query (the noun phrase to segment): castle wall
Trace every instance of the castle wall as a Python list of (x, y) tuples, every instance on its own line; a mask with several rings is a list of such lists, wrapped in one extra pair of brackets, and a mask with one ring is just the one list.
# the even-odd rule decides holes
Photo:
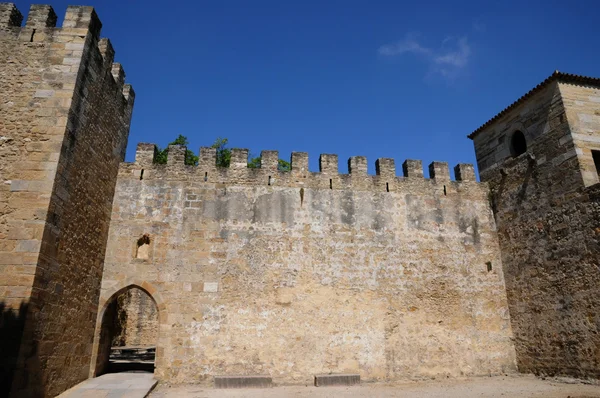
[(156, 346), (158, 339), (158, 311), (156, 305), (150, 296), (141, 290), (136, 288), (130, 288), (117, 297), (117, 311), (116, 318), (119, 328), (112, 341), (112, 346)]
[[(159, 304), (159, 334), (155, 375), (170, 382), (209, 382), (211, 376), (225, 374), (271, 374), (275, 382), (310, 383), (315, 373), (357, 372), (365, 380), (496, 374), (515, 370), (514, 351), (495, 225), (489, 205), (487, 185), (476, 183), (472, 166), (462, 165), (456, 170), (461, 181), (450, 181), (447, 163), (433, 163), (431, 169), (432, 179), (424, 179), (421, 161), (405, 161), (403, 178), (396, 177), (393, 159), (380, 159), (377, 163), (377, 176), (368, 176), (365, 157), (351, 158), (349, 175), (339, 175), (337, 155), (321, 155), (321, 173), (308, 172), (308, 155), (294, 152), (291, 172), (277, 171), (278, 152), (263, 151), (261, 169), (247, 169), (247, 150), (234, 150), (230, 169), (215, 168), (214, 150), (202, 147), (199, 166), (183, 166), (184, 147), (170, 147), (168, 165), (153, 164), (154, 145), (140, 143), (134, 164), (121, 164), (113, 208), (100, 302), (110, 303), (114, 293), (134, 283), (151, 293)], [(138, 246), (145, 234), (149, 237), (148, 247)]]
[(110, 213), (118, 165), (124, 156), (134, 96), (130, 86), (123, 86), (124, 73), (118, 64), (112, 65), (113, 50), (107, 39), (99, 40), (101, 25), (92, 7), (69, 7), (62, 28), (56, 28), (56, 15), (50, 6), (32, 5), (25, 27), (21, 27), (21, 15), (11, 3), (0, 3), (0, 14), (0, 172), (2, 179), (0, 191), (0, 299), (7, 314), (23, 307), (23, 330), (3, 331), (11, 336), (1, 344), (7, 344), (9, 355), (2, 355), (2, 389), (16, 396), (54, 396), (84, 379), (88, 375)]
[[(476, 135), (474, 141), (481, 172), (481, 180), (489, 182), (498, 231), (519, 370), (543, 374), (598, 378), (600, 374), (600, 338), (597, 333), (600, 322), (600, 278), (598, 237), (600, 221), (600, 185), (585, 187), (590, 180), (590, 165), (581, 161), (591, 157), (590, 150), (598, 140), (598, 125), (588, 124), (599, 108), (593, 105), (593, 98), (598, 97), (598, 89), (560, 81), (555, 79), (511, 109)], [(509, 151), (510, 136), (514, 130), (522, 130), (527, 140), (527, 153), (512, 158)]]

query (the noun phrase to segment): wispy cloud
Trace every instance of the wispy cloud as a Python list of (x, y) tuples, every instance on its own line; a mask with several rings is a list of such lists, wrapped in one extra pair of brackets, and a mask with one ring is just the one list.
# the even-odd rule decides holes
[(485, 32), (486, 30), (486, 25), (482, 20), (478, 18), (479, 19), (474, 20), (472, 26), (473, 24), (473, 30), (477, 32)]
[(387, 56), (400, 55), (406, 53), (411, 53), (431, 55), (431, 49), (424, 47), (418, 43), (417, 39), (417, 35), (413, 33), (408, 33), (404, 39), (396, 43), (392, 44), (384, 45), (379, 48), (379, 54)]
[(427, 47), (420, 42), (418, 34), (414, 33), (409, 33), (403, 39), (398, 42), (381, 46), (378, 51), (380, 55), (388, 57), (408, 55), (410, 54), (420, 56), (429, 66), (429, 70), (428, 74), (438, 74), (450, 79), (456, 78), (461, 71), (468, 66), (472, 51), (469, 43), (467, 37), (459, 37), (461, 38), (449, 37), (445, 38), (438, 47)]

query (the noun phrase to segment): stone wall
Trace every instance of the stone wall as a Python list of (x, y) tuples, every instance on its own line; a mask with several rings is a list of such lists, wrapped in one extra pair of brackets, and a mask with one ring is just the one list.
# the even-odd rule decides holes
[(183, 166), (184, 147), (170, 147), (168, 165), (152, 164), (155, 146), (140, 143), (134, 164), (121, 164), (109, 235), (101, 300), (104, 309), (128, 285), (140, 286), (159, 302), (159, 325), (156, 376), (170, 382), (208, 382), (216, 374), (271, 374), (276, 382), (310, 383), (315, 373), (357, 372), (365, 381), (491, 374), (515, 371), (515, 359), (496, 230), (489, 204), (487, 185), (476, 183), (472, 165), (460, 165), (456, 171), (461, 181), (450, 181), (447, 163), (436, 162), (430, 168), (431, 179), (424, 179), (421, 161), (408, 161), (403, 165), (404, 177), (397, 178), (393, 159), (378, 159), (376, 176), (368, 176), (365, 157), (350, 158), (350, 175), (339, 174), (337, 155), (321, 155), (321, 172), (309, 172), (306, 153), (292, 153), (292, 171), (277, 171), (278, 152), (263, 151), (261, 169), (247, 169), (247, 150), (234, 150), (230, 169), (216, 168), (214, 149), (202, 148), (198, 166)]
[(133, 346), (137, 347), (148, 346), (156, 346), (158, 339), (158, 312), (156, 304), (149, 295), (140, 289), (136, 288), (131, 288), (122, 293), (116, 298), (117, 302), (117, 312), (115, 320), (118, 322), (118, 329), (113, 337), (112, 346)]
[(134, 98), (132, 87), (123, 85), (124, 75), (119, 65), (112, 63), (114, 52), (107, 39), (99, 39), (101, 24), (92, 7), (68, 7), (62, 28), (56, 28), (56, 15), (50, 6), (32, 5), (25, 27), (20, 27), (22, 16), (12, 3), (0, 3), (0, 173), (2, 180), (0, 187), (0, 299), (5, 307), (14, 311), (26, 307), (23, 331), (10, 331), (10, 354), (2, 356), (2, 390), (7, 391), (12, 383), (12, 395), (35, 396), (54, 396), (88, 376), (110, 212), (119, 162), (123, 160)]
[[(557, 73), (473, 136), (482, 179), (490, 184), (494, 211), (497, 224), (519, 370), (543, 374), (598, 378), (600, 374), (600, 295), (600, 254), (599, 250), (600, 220), (599, 185), (585, 187), (593, 181), (590, 149), (597, 148), (600, 139), (598, 119), (600, 90)], [(527, 141), (527, 152), (515, 157), (510, 154), (510, 137), (516, 130), (523, 131)]]
[(577, 152), (580, 169), (585, 186), (590, 186), (600, 182), (598, 170), (600, 165), (595, 164), (591, 150), (600, 151), (600, 88), (591, 86), (567, 84), (561, 84), (560, 87), (561, 96), (565, 107), (565, 112), (569, 125), (570, 135), (564, 138), (564, 140), (573, 140), (574, 144), (578, 150)]

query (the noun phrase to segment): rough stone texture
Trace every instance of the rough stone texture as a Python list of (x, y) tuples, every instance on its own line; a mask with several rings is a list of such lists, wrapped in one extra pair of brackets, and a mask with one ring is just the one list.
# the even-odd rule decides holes
[[(393, 159), (378, 159), (375, 176), (368, 176), (367, 159), (358, 155), (348, 161), (350, 174), (340, 174), (337, 154), (320, 155), (320, 173), (309, 172), (307, 153), (292, 153), (290, 172), (277, 171), (278, 151), (262, 151), (262, 168), (248, 169), (248, 149), (232, 149), (231, 168), (216, 168), (214, 148), (201, 148), (199, 166), (184, 166), (185, 147), (171, 145), (167, 165), (154, 165), (155, 145), (139, 144), (135, 163), (122, 164), (135, 96), (107, 39), (99, 39), (101, 24), (92, 7), (69, 6), (61, 28), (55, 28), (57, 17), (50, 5), (33, 5), (22, 28), (23, 15), (10, 3), (0, 3), (0, 389), (16, 396), (52, 396), (105, 369), (113, 340), (140, 346), (157, 340), (157, 377), (170, 382), (210, 382), (212, 376), (267, 374), (282, 383), (311, 383), (313, 374), (351, 373), (369, 381), (446, 376), (485, 375), (515, 371), (515, 354), (508, 312), (510, 306), (520, 371), (600, 378), (600, 243), (600, 185), (594, 151), (600, 151), (600, 80), (556, 73), (473, 135), (483, 185), (476, 182), (472, 165), (457, 165), (453, 182), (446, 162), (429, 164), (430, 179), (424, 179), (421, 160), (406, 160), (402, 165), (403, 177), (397, 178)], [(524, 134), (528, 151), (518, 156), (512, 138), (517, 129)]]
[[(292, 171), (283, 173), (271, 168), (247, 169), (247, 150), (233, 150), (237, 165), (227, 169), (215, 168), (214, 151), (201, 150), (200, 166), (185, 166), (180, 156), (166, 165), (152, 164), (146, 154), (155, 152), (152, 145), (140, 144), (135, 164), (122, 164), (119, 173), (104, 271), (101, 310), (108, 309), (116, 294), (131, 286), (139, 286), (153, 297), (159, 308), (159, 339), (156, 362), (156, 376), (170, 382), (210, 382), (212, 376), (270, 374), (276, 382), (312, 383), (314, 373), (356, 373), (368, 381), (438, 376), (485, 375), (515, 371), (515, 360), (495, 225), (488, 201), (488, 186), (472, 181), (455, 182), (447, 179), (447, 163), (434, 165), (442, 180), (424, 179), (416, 168), (421, 162), (410, 162), (412, 178), (399, 178), (385, 170), (395, 162), (379, 161), (379, 175), (369, 177), (364, 171), (365, 158), (353, 158), (358, 174), (338, 175), (336, 155), (321, 155), (322, 173), (310, 173), (306, 167), (307, 155), (292, 154)], [(146, 233), (150, 240), (147, 259), (136, 258), (137, 241)]]
[(146, 346), (156, 346), (158, 337), (158, 316), (156, 304), (142, 289), (132, 288), (120, 294), (117, 298), (117, 314), (116, 318), (119, 322), (119, 328), (113, 339), (112, 346), (133, 346), (137, 347)]
[(562, 138), (563, 142), (572, 139), (577, 150), (576, 151), (583, 180), (585, 187), (600, 183), (597, 165), (595, 165), (592, 156), (592, 150), (600, 151), (600, 88), (594, 87), (579, 86), (568, 84), (560, 84), (560, 90), (561, 96), (563, 101), (569, 126), (570, 132), (568, 136)]
[(101, 24), (91, 7), (68, 7), (62, 28), (55, 28), (56, 15), (50, 6), (34, 5), (24, 27), (20, 27), (21, 15), (11, 3), (0, 3), (0, 294), (3, 319), (20, 318), (19, 328), (3, 330), (0, 364), (2, 370), (0, 391), (12, 390), (12, 395), (35, 396), (53, 396), (87, 377), (89, 367), (110, 212), (119, 162), (123, 160), (134, 98), (133, 91), (116, 83), (110, 73), (111, 59), (105, 59), (97, 46)]
[[(534, 372), (538, 374), (565, 374), (580, 377), (600, 377), (600, 257), (600, 185), (589, 185), (599, 181), (590, 150), (600, 148), (600, 88), (563, 82), (558, 76), (474, 136), (474, 142), (482, 179), (490, 183), (492, 204), (496, 217), (519, 369), (523, 372)], [(527, 141), (527, 153), (513, 158), (510, 153), (510, 137), (515, 130), (523, 131)]]

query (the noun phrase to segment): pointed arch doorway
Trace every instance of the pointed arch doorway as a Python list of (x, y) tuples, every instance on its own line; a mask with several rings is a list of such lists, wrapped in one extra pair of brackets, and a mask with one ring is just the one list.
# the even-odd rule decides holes
[(155, 289), (146, 283), (130, 283), (118, 290), (114, 289), (102, 295), (100, 303), (90, 376), (95, 377), (105, 373), (133, 371), (140, 372), (154, 372), (157, 362), (156, 354), (160, 331), (160, 321), (164, 316), (164, 305)]

